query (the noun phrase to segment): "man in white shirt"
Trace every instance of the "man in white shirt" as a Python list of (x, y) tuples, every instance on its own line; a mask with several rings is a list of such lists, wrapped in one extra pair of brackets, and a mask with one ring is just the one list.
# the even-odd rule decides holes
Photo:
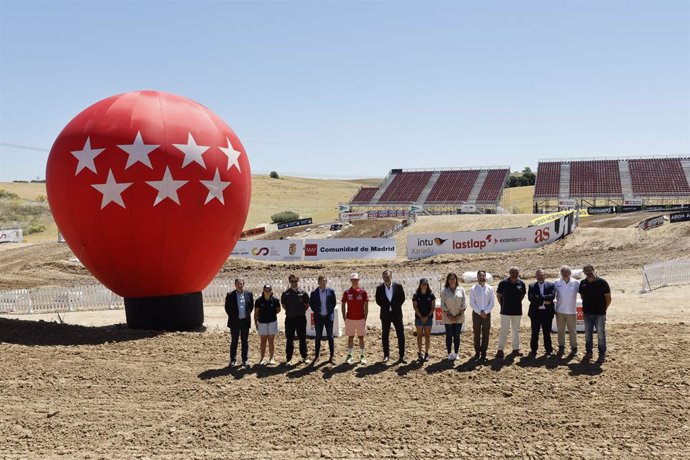
[(580, 282), (571, 278), (572, 271), (569, 266), (563, 265), (560, 270), (561, 278), (554, 283), (555, 291), (555, 298), (556, 302), (555, 307), (558, 335), (558, 356), (563, 356), (565, 352), (565, 331), (567, 326), (569, 334), (571, 353), (573, 357), (577, 355), (577, 335), (576, 331), (577, 313), (577, 297)]
[(470, 305), (473, 311), (472, 316), (475, 354), (474, 359), (486, 360), (491, 322), (491, 311), (494, 305), (494, 289), (486, 283), (486, 272), (480, 269), (477, 273), (478, 282), (469, 291)]

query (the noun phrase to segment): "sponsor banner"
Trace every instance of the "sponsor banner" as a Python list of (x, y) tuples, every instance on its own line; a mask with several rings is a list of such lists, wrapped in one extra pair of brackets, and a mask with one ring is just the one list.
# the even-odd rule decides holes
[(664, 223), (664, 216), (662, 215), (646, 219), (639, 224), (639, 228), (643, 230), (647, 230), (649, 229), (658, 227), (663, 225)]
[(611, 214), (616, 212), (616, 208), (612, 206), (598, 206), (594, 207), (588, 207), (587, 210), (588, 214), (591, 215), (607, 214)]
[(422, 205), (411, 205), (410, 208), (410, 213), (412, 213), (423, 212), (424, 208)]
[(392, 259), (396, 257), (396, 240), (392, 238), (368, 238), (344, 239), (309, 239), (304, 241), (304, 260), (347, 259)]
[(21, 228), (16, 229), (0, 230), (0, 243), (11, 242), (20, 243), (23, 239), (23, 232)]
[(365, 220), (369, 218), (369, 216), (368, 212), (364, 211), (360, 212), (341, 212), (339, 218), (344, 221), (359, 220)]
[(667, 206), (663, 205), (654, 205), (650, 206), (647, 206), (645, 207), (645, 211), (652, 212), (661, 212), (666, 210), (667, 208)]
[(643, 200), (639, 198), (632, 198), (628, 199), (625, 199), (623, 203), (624, 206), (642, 206), (643, 202)]
[(679, 211), (690, 210), (690, 204), (682, 204), (680, 205), (671, 205), (668, 208), (669, 211)]
[(686, 212), (682, 212), (674, 213), (670, 214), (670, 222), (673, 223), (688, 221), (690, 221), (690, 211), (684, 211)]
[(278, 230), (294, 227), (299, 226), (309, 225), (312, 224), (312, 218), (305, 218), (297, 220), (282, 223), (278, 223), (277, 226)]
[(232, 257), (238, 257), (249, 258), (257, 260), (290, 261), (301, 260), (303, 251), (303, 240), (258, 240), (256, 241), (238, 241), (232, 252)]
[[(543, 215), (537, 218), (533, 219), (530, 223), (531, 226), (538, 225), (542, 225), (549, 222), (554, 221), (574, 211), (570, 210), (566, 210)], [(579, 217), (585, 217), (589, 215), (586, 209), (582, 208), (577, 211)]]
[(351, 206), (348, 204), (339, 204), (339, 212), (347, 212), (351, 211)]
[(620, 212), (623, 213), (635, 212), (642, 211), (642, 207), (641, 205), (633, 206), (627, 206), (625, 205), (620, 207)]
[(569, 214), (546, 224), (521, 228), (513, 228), (447, 233), (441, 233), (417, 235), (409, 235), (407, 242), (407, 254), (409, 259), (417, 259), (442, 254), (460, 254), (494, 252), (505, 252), (540, 247), (553, 242), (571, 233), (577, 225), (574, 211)]
[(255, 227), (257, 228), (248, 229), (241, 232), (240, 237), (243, 238), (263, 234), (267, 231), (265, 227)]

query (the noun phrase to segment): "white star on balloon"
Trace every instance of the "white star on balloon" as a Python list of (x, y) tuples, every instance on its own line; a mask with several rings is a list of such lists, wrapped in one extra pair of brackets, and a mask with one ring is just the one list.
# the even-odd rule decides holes
[(203, 167), (206, 168), (205, 164), (201, 155), (208, 150), (210, 146), (197, 145), (197, 144), (190, 132), (188, 135), (188, 144), (173, 144), (176, 148), (183, 152), (185, 156), (182, 166), (183, 168), (194, 161)]
[(209, 203), (213, 198), (218, 199), (224, 206), (224, 198), (223, 193), (224, 189), (228, 187), (232, 182), (225, 182), (221, 181), (218, 169), (216, 169), (215, 174), (213, 180), (200, 180), (201, 183), (208, 188), (209, 192), (206, 199), (205, 204)]
[(146, 181), (147, 184), (156, 189), (158, 193), (153, 206), (155, 206), (165, 199), (168, 198), (180, 205), (180, 203), (177, 191), (180, 188), (188, 182), (187, 180), (173, 180), (173, 179), (168, 166), (161, 181)]
[(128, 153), (128, 159), (125, 168), (126, 169), (138, 162), (140, 162), (153, 169), (149, 156), (151, 152), (161, 145), (148, 144), (144, 144), (140, 131), (138, 131), (133, 144), (123, 145), (118, 145), (118, 147)]
[(126, 208), (121, 195), (123, 191), (132, 185), (132, 183), (117, 183), (114, 177), (111, 169), (110, 168), (107, 179), (105, 184), (93, 184), (91, 186), (103, 194), (102, 199), (101, 210), (110, 203), (113, 202), (124, 208)]
[(228, 171), (233, 165), (237, 167), (239, 173), (241, 171), (238, 159), (242, 152), (235, 150), (234, 149), (229, 139), (230, 138), (226, 138), (228, 147), (224, 148), (219, 146), (218, 148), (225, 153), (228, 158), (227, 169)]
[(76, 176), (82, 169), (86, 168), (90, 169), (92, 172), (97, 173), (94, 161), (95, 157), (96, 157), (105, 150), (105, 148), (95, 149), (91, 147), (90, 139), (91, 138), (87, 137), (85, 144), (82, 150), (76, 151), (71, 151), (72, 155), (78, 159), (78, 163), (75, 175)]

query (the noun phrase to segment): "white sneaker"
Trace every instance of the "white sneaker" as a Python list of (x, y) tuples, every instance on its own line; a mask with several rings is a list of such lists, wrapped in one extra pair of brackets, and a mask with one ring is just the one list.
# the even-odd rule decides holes
[(270, 365), (275, 365), (276, 363), (276, 362), (274, 358), (270, 358), (269, 362), (267, 363)]
[(459, 359), (459, 355), (455, 353), (453, 353), (453, 361), (455, 361)]
[(447, 360), (449, 361), (453, 361), (454, 360), (454, 356), (453, 353), (449, 353), (451, 354), (448, 354)]
[(266, 364), (266, 360), (263, 358), (259, 361), (258, 365), (262, 366)]

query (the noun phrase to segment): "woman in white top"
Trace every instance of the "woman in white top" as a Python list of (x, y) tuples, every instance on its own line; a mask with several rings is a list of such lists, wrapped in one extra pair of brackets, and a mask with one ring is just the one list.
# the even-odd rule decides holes
[[(443, 312), (443, 321), (446, 331), (446, 346), (448, 353), (448, 361), (455, 361), (458, 357), (462, 327), (465, 318), (464, 313), (466, 309), (466, 298), (464, 290), (458, 283), (458, 278), (456, 274), (451, 272), (447, 275), (444, 289), (441, 294), (441, 308)], [(450, 352), (452, 344), (454, 352)]]

